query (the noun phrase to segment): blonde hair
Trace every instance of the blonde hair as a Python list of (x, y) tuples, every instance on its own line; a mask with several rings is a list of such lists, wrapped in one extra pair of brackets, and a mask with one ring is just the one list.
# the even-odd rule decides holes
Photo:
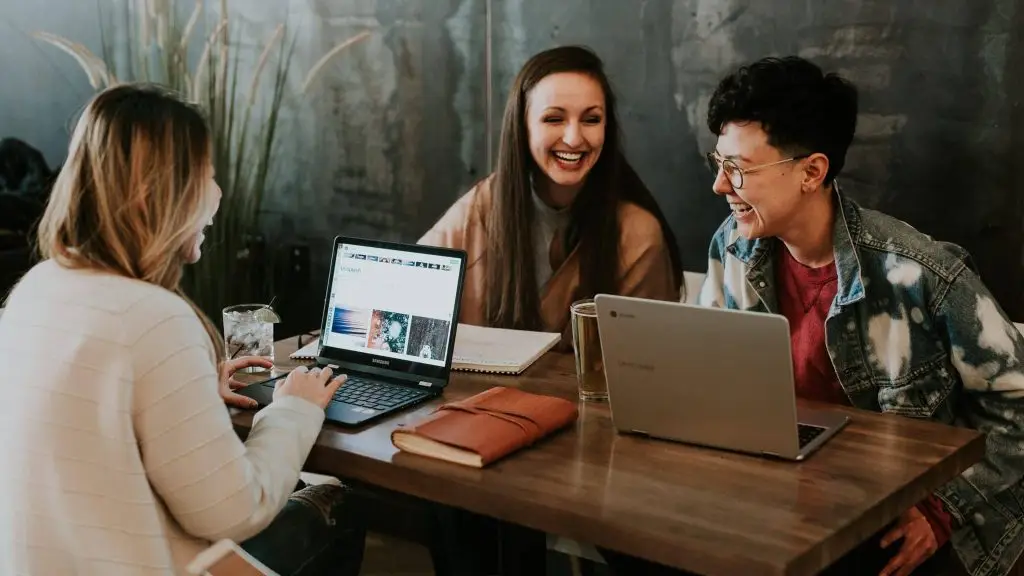
[(211, 166), (211, 135), (202, 111), (166, 89), (146, 84), (119, 84), (100, 92), (88, 103), (72, 135), (68, 157), (57, 178), (38, 229), (38, 243), (40, 254), (70, 268), (92, 268), (155, 284), (178, 294), (192, 306), (210, 337), (216, 362), (223, 357), (223, 344), (215, 326), (180, 289), (187, 248), (218, 201), (208, 191)]

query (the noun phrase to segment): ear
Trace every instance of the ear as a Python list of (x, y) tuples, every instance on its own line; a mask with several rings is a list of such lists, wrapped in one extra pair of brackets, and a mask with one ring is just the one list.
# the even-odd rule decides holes
[(814, 153), (802, 161), (805, 163), (804, 176), (801, 183), (802, 187), (805, 191), (810, 191), (817, 190), (825, 184), (824, 182), (829, 170), (829, 161), (826, 155), (819, 153)]

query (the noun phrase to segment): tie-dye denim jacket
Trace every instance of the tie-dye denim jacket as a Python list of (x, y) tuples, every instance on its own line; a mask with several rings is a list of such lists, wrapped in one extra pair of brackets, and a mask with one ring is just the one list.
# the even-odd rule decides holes
[[(836, 214), (833, 236), (838, 289), (825, 323), (826, 347), (842, 386), (854, 407), (923, 418), (974, 428), (987, 435), (986, 457), (936, 492), (954, 519), (952, 541), (963, 563), (974, 576), (1006, 575), (1024, 546), (1024, 379), (1024, 340), (972, 269), (968, 253), (958, 246), (932, 239), (903, 222), (872, 210), (864, 209), (837, 191)], [(709, 249), (708, 275), (698, 301), (703, 305), (777, 313), (773, 250), (784, 249), (777, 239), (746, 240), (738, 235), (734, 218), (730, 215), (716, 232)]]

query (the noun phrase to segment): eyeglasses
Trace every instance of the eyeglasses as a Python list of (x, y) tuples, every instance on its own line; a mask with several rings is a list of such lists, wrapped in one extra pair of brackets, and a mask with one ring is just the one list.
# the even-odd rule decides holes
[(800, 155), (773, 162), (755, 166), (749, 168), (743, 169), (733, 160), (720, 157), (715, 151), (706, 153), (707, 165), (710, 171), (717, 176), (720, 170), (724, 172), (726, 177), (734, 189), (742, 189), (744, 182), (744, 175), (751, 174), (769, 167), (797, 160), (808, 157), (809, 154)]

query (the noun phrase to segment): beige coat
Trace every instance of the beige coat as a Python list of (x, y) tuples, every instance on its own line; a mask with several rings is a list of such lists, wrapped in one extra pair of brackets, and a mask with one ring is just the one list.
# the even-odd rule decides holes
[[(467, 266), (459, 322), (476, 325), (486, 325), (486, 242), (485, 221), (490, 207), (492, 175), (478, 184), (455, 203), (429, 231), (419, 240), (420, 244), (460, 249), (467, 251)], [(660, 300), (679, 301), (679, 288), (675, 287), (669, 252), (659, 223), (655, 216), (634, 204), (623, 202), (619, 207), (621, 235), (619, 251), (620, 287), (618, 294)], [(562, 333), (564, 344), (571, 344), (570, 306), (579, 283), (579, 257), (574, 248), (540, 291), (540, 313), (545, 330)]]

